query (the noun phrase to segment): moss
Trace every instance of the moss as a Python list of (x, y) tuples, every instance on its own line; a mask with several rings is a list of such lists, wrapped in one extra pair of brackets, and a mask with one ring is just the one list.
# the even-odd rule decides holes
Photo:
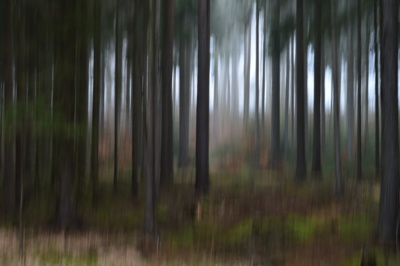
[(357, 216), (353, 216), (343, 217), (338, 220), (338, 230), (341, 238), (347, 241), (351, 241), (364, 242), (370, 238), (373, 234), (373, 229), (374, 227), (372, 221), (368, 217), (364, 216)]
[(78, 255), (70, 253), (62, 253), (57, 251), (51, 250), (49, 250), (44, 253), (39, 254), (39, 258), (41, 266), (42, 265), (78, 265), (76, 266), (83, 265), (88, 266), (93, 265), (97, 265), (97, 254), (93, 253), (91, 253), (83, 255)]
[(295, 241), (298, 241), (302, 243), (306, 242), (311, 239), (314, 235), (316, 231), (318, 223), (314, 217), (302, 217), (304, 216), (292, 215), (294, 216), (289, 216), (286, 221), (286, 227), (289, 232), (289, 234), (293, 237)]

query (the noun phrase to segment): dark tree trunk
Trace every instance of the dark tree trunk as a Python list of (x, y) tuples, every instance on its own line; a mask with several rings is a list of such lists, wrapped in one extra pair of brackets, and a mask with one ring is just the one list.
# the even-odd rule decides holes
[(162, 69), (162, 125), (161, 162), (161, 185), (169, 185), (173, 184), (173, 138), (172, 93), (172, 78), (173, 56), (173, 47), (174, 25), (174, 0), (163, 1), (163, 4), (165, 28), (163, 29), (164, 35), (162, 61), (163, 66)]
[(346, 96), (347, 104), (347, 109), (346, 113), (347, 119), (347, 150), (349, 163), (352, 164), (354, 158), (353, 154), (354, 126), (354, 58), (353, 53), (354, 49), (353, 44), (353, 26), (350, 20), (350, 24), (348, 32), (348, 55), (347, 62), (348, 66), (347, 73), (347, 98)]
[(179, 146), (178, 167), (184, 167), (188, 165), (189, 159), (189, 152), (188, 148), (189, 140), (189, 131), (190, 109), (190, 93), (191, 71), (191, 44), (184, 42), (186, 41), (181, 40), (179, 46), (180, 51), (179, 54), (180, 76), (180, 80), (179, 84), (180, 88), (179, 95)]
[(195, 186), (196, 194), (199, 195), (207, 194), (209, 189), (209, 74), (210, 52), (210, 0), (199, 0), (198, 3), (198, 50), (198, 83), (197, 106), (196, 135), (196, 175)]
[[(5, 21), (6, 22), (5, 29), (5, 51), (6, 49), (5, 67), (4, 106), (5, 112), (11, 114), (14, 107), (13, 99), (14, 85), (13, 72), (14, 74), (14, 60), (13, 56), (14, 52), (13, 45), (14, 47), (13, 24), (14, 19), (13, 16), (13, 8), (14, 0), (5, 0), (5, 12), (6, 16)], [(7, 218), (13, 218), (15, 214), (15, 188), (15, 139), (13, 131), (10, 131), (5, 137), (4, 144), (4, 157), (3, 180), (5, 216)], [(12, 123), (15, 117), (11, 117), (11, 121)]]
[(306, 167), (305, 144), (305, 109), (304, 76), (304, 40), (303, 33), (304, 29), (303, 24), (303, 0), (297, 0), (296, 21), (296, 86), (296, 90), (297, 130), (297, 153), (296, 172), (295, 176), (297, 181), (303, 181), (306, 177)]
[(379, 89), (379, 67), (378, 62), (379, 52), (378, 45), (379, 47), (378, 28), (378, 0), (374, 0), (374, 40), (375, 58), (374, 62), (375, 66), (375, 162), (376, 174), (378, 175), (380, 171), (380, 122)]
[[(54, 105), (62, 112), (64, 119), (63, 123), (68, 127), (72, 127), (75, 121), (75, 90), (76, 44), (76, 15), (77, 1), (66, 0), (61, 2), (59, 7), (61, 12), (60, 21), (70, 21), (57, 36), (59, 44), (56, 48), (56, 57), (60, 59), (56, 63), (55, 79), (58, 80), (54, 92)], [(76, 217), (76, 201), (74, 193), (75, 166), (74, 157), (75, 159), (74, 139), (64, 132), (56, 135), (59, 147), (58, 164), (58, 173), (60, 184), (59, 196), (57, 210), (57, 223), (63, 230), (75, 225)]]
[(322, 4), (320, 0), (316, 0), (314, 9), (315, 15), (315, 42), (314, 65), (314, 118), (313, 149), (312, 174), (316, 177), (321, 177), (321, 125), (321, 69), (321, 56), (322, 58), (321, 49), (322, 44), (321, 27), (321, 20)]
[(272, 29), (272, 91), (272, 102), (271, 117), (272, 121), (271, 130), (271, 151), (270, 160), (269, 164), (272, 169), (276, 169), (279, 164), (280, 158), (280, 34), (279, 30), (280, 12), (280, 5), (279, 0), (275, 0), (274, 7), (274, 13)]
[(248, 127), (249, 113), (249, 103), (250, 81), (250, 77), (251, 55), (251, 17), (250, 17), (246, 27), (247, 37), (247, 41), (245, 37), (246, 48), (245, 53), (245, 61), (244, 80), (244, 127)]
[(261, 134), (264, 136), (266, 132), (265, 127), (265, 115), (266, 111), (265, 104), (266, 82), (266, 60), (267, 54), (266, 56), (267, 50), (267, 22), (266, 15), (265, 15), (267, 11), (265, 7), (264, 12), (264, 18), (263, 41), (263, 45), (262, 72), (263, 70), (262, 78), (263, 76), (262, 83), (261, 104)]
[(339, 110), (340, 106), (339, 105), (339, 71), (338, 56), (337, 52), (338, 50), (337, 46), (336, 23), (336, 8), (335, 1), (331, 0), (331, 16), (332, 38), (332, 63), (333, 67), (332, 71), (333, 87), (333, 113), (334, 125), (334, 146), (335, 168), (335, 194), (337, 198), (341, 197), (343, 193), (343, 189), (341, 169), (340, 135)]
[(362, 82), (361, 75), (361, 53), (362, 55), (361, 46), (361, 0), (358, 0), (357, 3), (357, 55), (357, 75), (358, 79), (357, 102), (357, 167), (357, 171), (356, 176), (358, 181), (362, 179), (362, 174), (361, 169), (362, 171), (361, 162), (362, 158), (361, 157), (361, 149), (362, 149), (361, 145), (362, 141), (361, 128), (362, 123), (361, 122), (361, 80)]
[(368, 140), (369, 139), (368, 134), (369, 114), (369, 98), (368, 100), (369, 94), (369, 62), (370, 42), (370, 31), (369, 14), (367, 14), (366, 19), (366, 61), (365, 68), (366, 66), (365, 72), (366, 76), (365, 81), (366, 79), (365, 90), (365, 96), (364, 94), (365, 100), (365, 107), (364, 105), (365, 111), (365, 119), (364, 128), (365, 126), (364, 135), (364, 154), (368, 153), (367, 152)]
[(79, 77), (77, 101), (77, 121), (82, 131), (78, 131), (77, 140), (78, 149), (77, 158), (77, 192), (79, 201), (83, 195), (83, 181), (85, 180), (86, 172), (87, 139), (88, 107), (88, 60), (89, 56), (88, 51), (88, 36), (89, 32), (87, 19), (88, 15), (88, 0), (81, 0), (79, 3), (79, 15), (78, 20), (79, 26), (78, 30), (79, 42), (79, 64), (78, 62), (79, 70)]
[(325, 155), (326, 149), (326, 121), (325, 100), (325, 56), (324, 43), (321, 39), (321, 151), (323, 156)]
[(289, 102), (290, 82), (290, 40), (288, 43), (286, 54), (286, 73), (285, 94), (285, 114), (284, 137), (284, 155), (287, 159), (289, 143), (288, 137), (289, 125)]
[(381, 27), (381, 93), (382, 119), (382, 175), (379, 212), (378, 233), (378, 239), (385, 244), (395, 245), (397, 238), (397, 225), (399, 209), (399, 164), (398, 115), (398, 19), (398, 1), (394, 0), (382, 0), (380, 9)]
[(255, 79), (256, 77), (255, 96), (255, 145), (254, 164), (255, 168), (259, 168), (260, 164), (260, 135), (259, 102), (259, 0), (256, 0), (256, 74)]
[(100, 101), (101, 79), (100, 75), (101, 71), (101, 28), (101, 5), (100, 1), (94, 1), (94, 43), (93, 82), (93, 98), (92, 121), (92, 132), (91, 155), (91, 172), (92, 194), (92, 202), (93, 206), (97, 206), (98, 200), (98, 186), (99, 172), (98, 157), (99, 135), (99, 123)]
[(115, 99), (114, 118), (114, 170), (113, 189), (115, 193), (117, 191), (118, 181), (118, 156), (119, 134), (119, 126), (121, 105), (120, 100), (121, 102), (122, 68), (122, 39), (120, 27), (119, 0), (116, 0), (116, 9), (115, 32), (115, 96), (114, 101)]

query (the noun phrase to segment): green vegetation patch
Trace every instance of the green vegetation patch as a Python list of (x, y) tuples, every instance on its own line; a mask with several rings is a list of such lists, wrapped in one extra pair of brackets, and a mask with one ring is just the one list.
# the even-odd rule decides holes
[(77, 255), (69, 252), (63, 253), (53, 250), (49, 250), (45, 252), (40, 254), (39, 255), (39, 260), (41, 265), (75, 265), (77, 266), (82, 265), (86, 266), (97, 265), (97, 255), (96, 253), (92, 253), (81, 255)]
[(292, 236), (294, 240), (302, 243), (306, 242), (312, 238), (317, 230), (318, 226), (318, 222), (316, 218), (314, 217), (303, 216), (295, 215), (291, 215), (293, 216), (289, 216), (286, 220), (286, 227), (288, 231), (288, 234)]
[(338, 221), (338, 230), (341, 238), (347, 241), (352, 241), (363, 242), (369, 239), (373, 235), (374, 225), (370, 218), (364, 215), (341, 217)]

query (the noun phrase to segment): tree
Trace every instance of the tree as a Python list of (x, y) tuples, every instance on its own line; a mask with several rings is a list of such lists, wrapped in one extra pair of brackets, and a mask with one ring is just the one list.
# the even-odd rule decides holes
[(196, 134), (196, 175), (195, 186), (196, 194), (199, 195), (207, 194), (209, 189), (209, 84), (210, 50), (210, 0), (198, 0), (198, 70), (198, 84), (197, 107)]
[(361, 180), (362, 176), (361, 169), (361, 142), (362, 144), (361, 137), (361, 5), (360, 0), (358, 0), (357, 3), (357, 43), (358, 47), (357, 52), (357, 75), (358, 79), (357, 102), (357, 171), (356, 175), (358, 180)]
[(321, 28), (321, 21), (322, 4), (320, 0), (316, 0), (314, 8), (315, 18), (314, 24), (315, 34), (315, 41), (314, 64), (314, 118), (313, 151), (312, 172), (315, 177), (320, 177), (321, 173), (321, 121), (321, 74), (322, 70), (321, 65), (321, 59), (322, 55), (321, 50), (322, 43)]
[(255, 143), (254, 164), (255, 168), (259, 168), (260, 158), (260, 135), (259, 102), (259, 0), (256, 0), (256, 73), (255, 77), (256, 81), (255, 90)]
[(380, 143), (379, 145), (380, 139), (380, 117), (379, 112), (380, 114), (379, 97), (379, 68), (378, 61), (379, 51), (378, 44), (379, 46), (378, 29), (378, 0), (374, 0), (374, 44), (375, 56), (374, 60), (375, 70), (375, 164), (376, 174), (378, 174), (380, 170)]
[[(353, 44), (353, 25), (352, 20), (349, 15), (348, 37), (348, 41), (347, 72), (347, 98), (346, 96), (347, 106), (346, 114), (347, 120), (347, 142), (348, 146), (347, 147), (348, 159), (351, 164), (353, 161), (353, 151), (354, 129), (354, 58), (353, 53), (354, 49)], [(349, 0), (348, 4), (350, 9), (351, 2)]]
[(113, 188), (115, 193), (117, 189), (118, 175), (118, 159), (119, 129), (121, 92), (122, 74), (122, 43), (120, 29), (120, 13), (119, 9), (120, 1), (118, 0), (116, 2), (115, 34), (115, 96), (114, 101), (115, 99), (114, 118), (114, 171)]
[(306, 167), (305, 144), (305, 109), (304, 76), (304, 38), (303, 33), (304, 29), (303, 24), (303, 0), (297, 0), (296, 13), (296, 81), (296, 102), (297, 118), (296, 116), (297, 124), (297, 153), (296, 168), (296, 172), (295, 176), (297, 181), (303, 181), (306, 177)]
[[(14, 0), (6, 0), (5, 3), (6, 16), (5, 21), (6, 22), (5, 29), (5, 48), (6, 52), (5, 65), (5, 80), (4, 93), (5, 97), (4, 102), (4, 109), (10, 116), (10, 123), (13, 122), (12, 110), (14, 107), (13, 99), (14, 85), (13, 71), (14, 67), (14, 59), (13, 55), (14, 51), (13, 20), (14, 22), (13, 13), (13, 8)], [(9, 218), (13, 218), (15, 214), (15, 172), (15, 151), (13, 130), (9, 130), (6, 135), (4, 149), (5, 157), (4, 155), (3, 181), (5, 212), (5, 216)]]
[(166, 1), (163, 1), (163, 6), (165, 26), (163, 30), (164, 34), (163, 35), (162, 68), (162, 127), (161, 160), (161, 183), (165, 185), (171, 185), (173, 182), (173, 144), (172, 111), (172, 85), (173, 47), (174, 25), (174, 0), (170, 0)]
[(100, 96), (101, 79), (100, 75), (101, 69), (101, 1), (95, 1), (94, 4), (94, 44), (93, 51), (94, 49), (93, 76), (93, 98), (92, 121), (92, 130), (91, 157), (91, 172), (92, 194), (92, 202), (95, 207), (97, 205), (98, 197), (98, 181), (99, 177), (98, 168), (98, 156), (99, 134), (99, 128)]
[(378, 228), (378, 238), (382, 243), (394, 245), (397, 239), (397, 224), (399, 209), (399, 192), (400, 184), (398, 162), (399, 164), (398, 115), (398, 50), (398, 1), (394, 0), (382, 0), (380, 9), (381, 27), (381, 93), (382, 119), (382, 134), (381, 138), (382, 150), (381, 156), (382, 164), (382, 174), (380, 198)]
[(271, 168), (276, 169), (279, 163), (280, 159), (280, 37), (281, 39), (279, 26), (280, 18), (280, 0), (275, 0), (273, 10), (274, 13), (272, 23), (273, 23), (271, 31), (272, 45), (272, 103), (271, 116), (272, 120), (271, 133), (271, 151), (270, 164)]
[(331, 0), (331, 22), (332, 32), (331, 30), (332, 38), (332, 68), (333, 90), (333, 106), (334, 132), (334, 147), (335, 169), (335, 194), (337, 197), (341, 197), (343, 193), (343, 188), (341, 170), (340, 145), (340, 139), (339, 108), (339, 72), (337, 48), (336, 17), (336, 10), (335, 1)]

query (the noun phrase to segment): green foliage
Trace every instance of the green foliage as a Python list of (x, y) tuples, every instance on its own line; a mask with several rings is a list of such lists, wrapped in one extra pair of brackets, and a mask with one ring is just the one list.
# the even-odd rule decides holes
[(54, 250), (49, 250), (45, 252), (38, 255), (39, 256), (39, 260), (41, 265), (74, 265), (78, 266), (80, 265), (84, 266), (97, 265), (97, 254), (92, 252), (86, 255), (80, 255), (82, 254), (77, 255), (69, 252), (61, 252)]
[(373, 236), (373, 232), (374, 228), (373, 223), (370, 218), (364, 215), (352, 215), (354, 216), (342, 217), (338, 220), (338, 230), (341, 237), (342, 238), (347, 241), (358, 242), (365, 242)]
[(313, 237), (316, 231), (317, 227), (317, 222), (315, 218), (311, 217), (305, 217), (296, 215), (292, 215), (287, 218), (286, 222), (286, 226), (289, 231), (289, 235), (290, 235), (297, 241), (301, 243), (307, 242), (309, 240)]

